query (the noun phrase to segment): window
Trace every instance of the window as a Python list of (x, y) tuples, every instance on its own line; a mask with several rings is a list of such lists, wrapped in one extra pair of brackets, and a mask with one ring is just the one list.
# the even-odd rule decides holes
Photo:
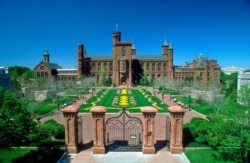
[(98, 72), (101, 68), (101, 63), (98, 63)]
[(165, 70), (167, 70), (166, 67), (166, 63), (164, 63), (163, 66), (163, 70), (167, 71)]
[(48, 72), (45, 72), (45, 78), (48, 79)]
[(111, 62), (109, 67), (112, 72), (113, 66), (113, 64)]
[(106, 72), (107, 70), (107, 65), (108, 64), (104, 63), (104, 68)]
[(123, 48), (122, 46), (122, 56), (125, 56), (126, 51), (124, 46)]
[(155, 71), (155, 63), (153, 63), (152, 66), (152, 70)]
[(92, 63), (92, 70), (95, 71), (95, 63)]
[(158, 63), (158, 71), (162, 70), (161, 69), (161, 63)]

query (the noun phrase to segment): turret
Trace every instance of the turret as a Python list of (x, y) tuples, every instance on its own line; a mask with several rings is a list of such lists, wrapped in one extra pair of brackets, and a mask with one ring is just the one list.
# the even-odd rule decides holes
[(80, 79), (82, 77), (83, 73), (83, 68), (84, 64), (83, 66), (84, 56), (84, 45), (82, 44), (78, 44), (77, 49), (78, 59), (77, 63), (78, 61), (78, 78)]
[(120, 42), (121, 38), (121, 32), (117, 31), (116, 31), (114, 32), (113, 33), (113, 46), (117, 44), (116, 43)]
[(50, 56), (47, 49), (46, 49), (43, 56), (44, 56), (43, 62), (50, 62)]
[(166, 37), (162, 46), (162, 55), (167, 55), (168, 54), (168, 50), (169, 46), (167, 42)]
[(131, 54), (134, 55), (136, 55), (136, 49), (134, 45), (132, 44), (131, 50)]

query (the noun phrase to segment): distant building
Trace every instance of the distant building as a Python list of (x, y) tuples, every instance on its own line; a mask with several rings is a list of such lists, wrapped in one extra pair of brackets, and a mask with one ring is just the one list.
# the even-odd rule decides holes
[(44, 77), (45, 79), (56, 78), (57, 76), (57, 69), (61, 69), (61, 65), (60, 67), (59, 65), (55, 63), (51, 63), (50, 60), (50, 56), (47, 50), (45, 50), (45, 52), (43, 56), (43, 60), (34, 68), (34, 74), (35, 78), (37, 78)]
[(100, 83), (100, 71), (102, 66), (105, 70), (106, 74), (112, 78), (112, 82), (114, 86), (123, 84), (130, 85), (136, 84), (140, 81), (141, 75), (145, 69), (147, 70), (149, 79), (164, 78), (168, 81), (174, 82), (176, 81), (180, 83), (185, 81), (187, 77), (191, 78), (194, 80), (199, 80), (205, 84), (209, 82), (215, 82), (219, 84), (220, 80), (220, 66), (218, 65), (216, 60), (210, 60), (201, 55), (191, 63), (188, 63), (184, 66), (173, 66), (173, 47), (165, 40), (161, 47), (162, 53), (157, 55), (136, 55), (136, 49), (132, 42), (128, 41), (121, 41), (121, 32), (115, 31), (112, 35), (113, 40), (112, 45), (112, 54), (104, 55), (104, 54), (97, 56), (95, 55), (91, 56), (87, 56), (86, 49), (82, 43), (77, 46), (77, 69), (63, 69), (56, 64), (50, 65), (49, 62), (49, 56), (46, 51), (44, 55), (44, 60), (35, 67), (35, 77), (43, 77), (47, 78), (54, 75), (51, 70), (56, 69), (56, 76), (58, 80), (65, 80), (80, 79), (84, 76), (93, 77), (96, 83)]
[(175, 66), (174, 71), (174, 79), (177, 81), (185, 81), (185, 78), (189, 78), (190, 77), (194, 79), (192, 80), (200, 80), (204, 84), (211, 82), (219, 84), (220, 82), (220, 73), (221, 69), (216, 60), (209, 60), (209, 59), (202, 56), (202, 54), (201, 54), (191, 63), (186, 62), (186, 65), (184, 66)]
[(223, 72), (228, 75), (229, 75), (236, 72), (238, 73), (238, 72), (246, 70), (245, 68), (239, 68), (232, 66), (230, 67), (223, 68), (221, 69), (222, 71)]
[(242, 85), (249, 84), (250, 87), (250, 69), (245, 69), (247, 70), (241, 71), (238, 73), (237, 89), (239, 91)]
[(11, 76), (8, 71), (8, 68), (2, 67), (0, 67), (0, 86), (6, 89), (10, 89), (11, 87)]

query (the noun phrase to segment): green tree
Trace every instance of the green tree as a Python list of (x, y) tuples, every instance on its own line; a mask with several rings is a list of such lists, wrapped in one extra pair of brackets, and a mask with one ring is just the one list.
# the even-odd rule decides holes
[(142, 76), (141, 74), (140, 84), (144, 86), (147, 86), (149, 84), (148, 75), (149, 74), (147, 69), (146, 66), (144, 66)]
[(225, 94), (225, 96), (230, 98), (231, 99), (235, 102), (237, 101), (237, 81), (238, 73), (233, 73), (229, 75), (226, 76), (226, 78), (225, 76), (223, 80), (226, 80), (222, 83), (225, 83), (226, 87)]
[(40, 140), (50, 137), (52, 137), (54, 140), (55, 138), (60, 139), (64, 138), (64, 125), (62, 125), (56, 122), (55, 120), (51, 119), (52, 120), (45, 121), (45, 122), (41, 124), (37, 124), (36, 128), (36, 132), (34, 133), (33, 134), (33, 140)]
[(244, 107), (248, 109), (250, 111), (250, 89), (249, 84), (244, 84), (246, 85), (242, 85), (238, 93), (238, 102), (244, 106), (242, 107)]
[(105, 81), (105, 86), (111, 86), (112, 82), (112, 80), (111, 76), (108, 76)]
[(27, 83), (31, 77), (32, 79), (33, 77), (33, 70), (32, 70), (27, 67), (17, 66), (12, 66), (14, 67), (9, 67), (9, 71), (11, 75), (12, 89), (15, 91), (20, 91), (22, 85)]
[(106, 85), (105, 84), (105, 81), (107, 77), (106, 72), (107, 74), (107, 72), (104, 66), (102, 65), (104, 64), (101, 64), (99, 72), (99, 80), (102, 86)]
[(29, 142), (30, 138), (30, 134), (33, 131), (35, 124), (30, 114), (26, 108), (26, 104), (22, 99), (18, 99), (15, 94), (9, 91), (5, 91), (2, 96), (3, 98), (3, 102), (1, 103), (0, 110), (0, 148), (9, 148), (13, 146), (19, 146)]

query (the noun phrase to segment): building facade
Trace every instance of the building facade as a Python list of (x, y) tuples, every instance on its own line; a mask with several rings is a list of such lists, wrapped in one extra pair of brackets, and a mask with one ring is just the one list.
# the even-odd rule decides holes
[(11, 87), (11, 76), (9, 72), (8, 73), (8, 68), (4, 67), (0, 67), (0, 87), (3, 87), (5, 89), (10, 89)]
[(50, 55), (46, 49), (43, 55), (43, 60), (39, 63), (37, 65), (34, 69), (34, 76), (36, 79), (41, 77), (47, 79), (56, 78), (58, 73), (58, 70), (62, 68), (57, 64), (55, 63), (51, 63), (50, 60)]
[[(86, 49), (82, 43), (77, 46), (77, 69), (64, 69), (58, 68), (56, 75), (59, 80), (81, 79), (83, 76), (92, 77), (94, 78), (96, 83), (98, 83), (102, 80), (99, 72), (104, 71), (108, 77), (109, 75), (112, 79), (113, 86), (125, 85), (131, 86), (140, 82), (141, 76), (143, 72), (147, 71), (148, 79), (153, 80), (157, 78), (161, 78), (165, 81), (172, 82), (184, 82), (188, 78), (192, 78), (192, 80), (199, 80), (205, 84), (211, 81), (218, 83), (220, 82), (220, 68), (216, 60), (210, 60), (200, 55), (192, 63), (188, 63), (184, 66), (173, 66), (173, 48), (168, 44), (166, 39), (161, 47), (161, 54), (155, 55), (136, 55), (136, 49), (131, 41), (121, 41), (121, 32), (115, 31), (112, 35), (112, 54), (108, 55), (92, 56), (87, 56)], [(44, 61), (35, 67), (35, 76), (37, 77), (41, 76), (42, 72), (40, 71), (42, 64), (48, 65), (48, 57), (45, 51), (44, 57)], [(54, 74), (48, 73), (50, 75)]]

